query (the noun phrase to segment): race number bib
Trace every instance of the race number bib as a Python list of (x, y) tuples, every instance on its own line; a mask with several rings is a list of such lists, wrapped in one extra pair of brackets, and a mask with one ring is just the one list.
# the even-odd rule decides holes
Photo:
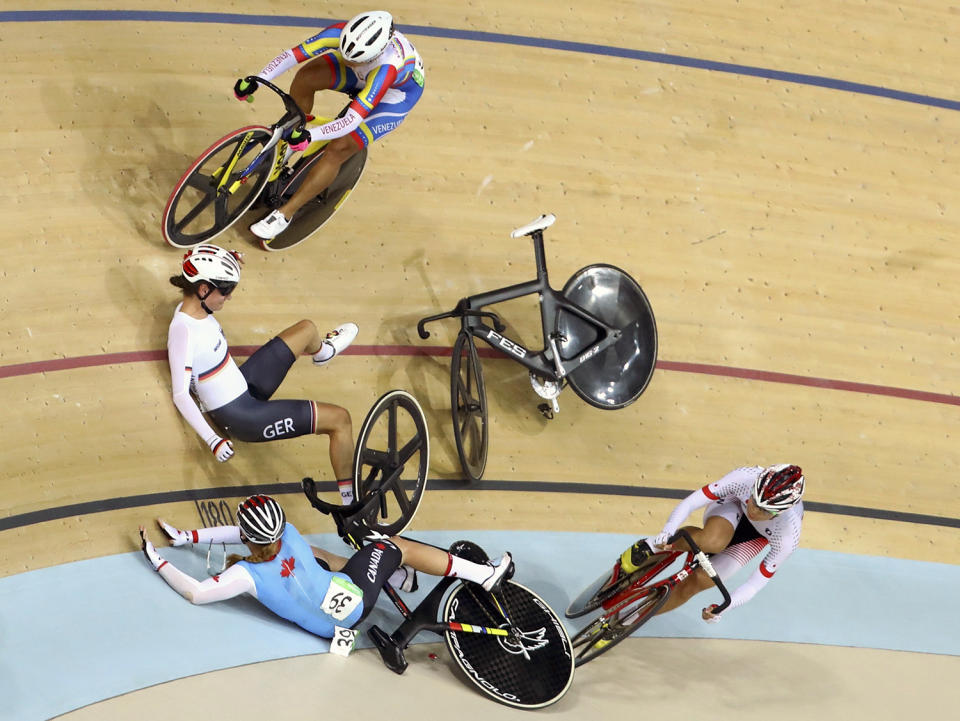
[(337, 620), (345, 620), (362, 602), (362, 590), (350, 581), (333, 575), (322, 604), (322, 611)]
[(330, 652), (334, 654), (346, 657), (350, 654), (354, 647), (357, 634), (357, 630), (336, 626), (334, 635), (330, 642)]

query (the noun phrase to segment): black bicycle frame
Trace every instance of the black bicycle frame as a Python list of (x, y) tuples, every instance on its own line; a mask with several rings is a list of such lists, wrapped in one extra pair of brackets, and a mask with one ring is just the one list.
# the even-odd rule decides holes
[[(460, 317), (463, 330), (484, 341), (495, 349), (520, 363), (536, 374), (558, 382), (581, 364), (617, 342), (621, 335), (621, 331), (608, 325), (579, 306), (569, 301), (550, 286), (546, 265), (542, 229), (532, 233), (537, 274), (536, 279), (460, 299), (453, 311), (425, 318), (418, 323), (418, 332), (421, 338), (430, 337), (424, 328), (426, 323), (450, 317)], [(531, 351), (502, 333), (505, 328), (495, 314), (481, 308), (535, 293), (539, 294), (544, 348), (538, 351)], [(602, 331), (603, 335), (575, 358), (562, 360), (557, 341), (562, 339), (559, 329), (561, 309), (586, 321)], [(492, 318), (495, 327), (491, 327), (482, 322), (484, 317)]]

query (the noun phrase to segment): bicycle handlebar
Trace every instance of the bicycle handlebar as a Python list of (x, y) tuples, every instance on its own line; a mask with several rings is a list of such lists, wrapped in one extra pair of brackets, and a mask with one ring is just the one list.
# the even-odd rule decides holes
[(485, 317), (490, 319), (493, 323), (496, 331), (502, 333), (507, 327), (494, 312), (467, 308), (463, 298), (453, 310), (448, 312), (426, 317), (417, 322), (417, 331), (420, 338), (425, 339), (430, 338), (430, 333), (425, 328), (426, 324), (435, 321), (453, 317), (463, 318), (469, 316), (481, 318)]
[(272, 83), (258, 76), (247, 76), (243, 80), (260, 85), (266, 86), (280, 97), (286, 109), (286, 113), (282, 117), (277, 123), (277, 125), (283, 125), (295, 118), (299, 119), (298, 127), (303, 127), (307, 120), (306, 116), (290, 95)]
[(667, 541), (672, 544), (677, 540), (682, 538), (687, 543), (694, 558), (698, 564), (708, 575), (720, 591), (724, 599), (722, 603), (714, 608), (712, 612), (714, 615), (718, 615), (728, 608), (731, 602), (731, 597), (729, 592), (710, 562), (709, 558), (699, 547), (685, 529), (681, 529)]

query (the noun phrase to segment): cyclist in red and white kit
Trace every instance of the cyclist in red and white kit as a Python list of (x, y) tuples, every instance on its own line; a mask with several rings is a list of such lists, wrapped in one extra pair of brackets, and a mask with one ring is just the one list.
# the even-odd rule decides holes
[[(694, 511), (705, 506), (702, 528), (690, 526), (685, 527), (702, 551), (711, 555), (711, 562), (721, 579), (725, 580), (766, 548), (767, 552), (756, 571), (742, 584), (732, 591), (730, 609), (743, 605), (768, 583), (780, 566), (799, 545), (803, 513), (802, 497), (805, 483), (801, 470), (797, 465), (780, 464), (767, 467), (741, 467), (692, 493), (676, 506), (659, 535), (638, 542), (621, 555), (621, 567), (630, 574), (642, 565), (648, 547), (654, 550), (689, 550), (684, 540), (669, 545), (667, 540), (678, 531), (682, 522)], [(663, 613), (682, 605), (694, 595), (714, 585), (702, 567), (698, 569), (676, 586), (659, 613)], [(714, 604), (702, 609), (702, 618), (709, 622), (717, 622), (721, 615), (713, 613)]]

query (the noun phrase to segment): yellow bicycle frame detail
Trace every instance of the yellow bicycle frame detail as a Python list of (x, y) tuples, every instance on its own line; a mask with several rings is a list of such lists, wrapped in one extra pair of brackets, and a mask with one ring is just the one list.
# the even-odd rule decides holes
[[(222, 190), (224, 185), (231, 174), (246, 146), (253, 137), (253, 131), (246, 133), (243, 139), (238, 145), (224, 170), (223, 176), (218, 185), (218, 192)], [(239, 183), (234, 183), (229, 190), (232, 194), (235, 190)]]

